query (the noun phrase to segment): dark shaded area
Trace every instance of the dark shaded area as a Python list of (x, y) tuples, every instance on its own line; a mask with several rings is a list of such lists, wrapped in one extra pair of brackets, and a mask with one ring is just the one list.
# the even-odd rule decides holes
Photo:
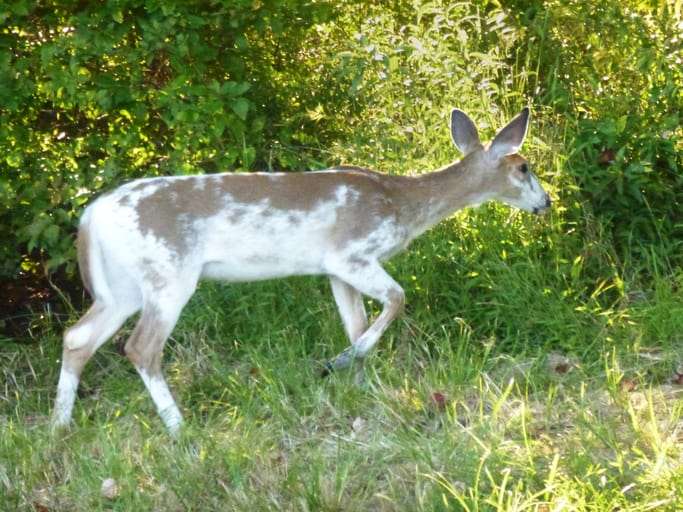
[(70, 306), (81, 311), (86, 305), (87, 298), (79, 279), (70, 276), (63, 272), (52, 273), (48, 279), (46, 272), (21, 272), (13, 279), (6, 279), (0, 280), (0, 297), (4, 298), (0, 304), (0, 340), (6, 341), (10, 340), (21, 343), (31, 343), (38, 340), (43, 328), (41, 323), (49, 318), (56, 319), (61, 322), (68, 317)]

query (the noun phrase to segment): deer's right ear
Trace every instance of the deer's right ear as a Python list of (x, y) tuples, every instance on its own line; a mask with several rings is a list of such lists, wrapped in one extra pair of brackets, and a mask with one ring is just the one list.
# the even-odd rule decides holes
[(458, 109), (453, 109), (451, 113), (451, 131), (452, 139), (457, 148), (465, 155), (477, 149), (482, 147), (475, 124), (473, 122), (466, 113)]

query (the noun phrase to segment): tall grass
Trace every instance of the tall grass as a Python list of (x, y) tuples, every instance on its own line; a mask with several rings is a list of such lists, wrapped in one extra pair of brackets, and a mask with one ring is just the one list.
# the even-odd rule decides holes
[[(98, 353), (85, 371), (72, 430), (57, 436), (50, 435), (47, 420), (58, 374), (62, 328), (75, 319), (45, 317), (39, 344), (3, 344), (0, 351), (3, 385), (0, 391), (0, 508), (4, 510), (454, 510), (480, 511), (619, 510), (683, 510), (679, 355), (683, 347), (683, 274), (656, 251), (633, 266), (614, 246), (608, 222), (590, 212), (567, 168), (573, 121), (537, 105), (524, 151), (556, 201), (552, 214), (539, 219), (494, 204), (458, 214), (427, 233), (386, 267), (407, 292), (407, 313), (391, 327), (366, 365), (364, 382), (357, 384), (352, 371), (320, 380), (320, 365), (347, 345), (325, 278), (305, 278), (237, 285), (203, 284), (188, 306), (167, 346), (164, 369), (188, 423), (183, 438), (170, 441), (138, 376), (114, 348), (130, 331), (130, 324)], [(395, 18), (378, 10), (344, 27), (357, 29), (343, 48), (330, 48), (329, 60), (338, 59), (340, 73), (359, 73), (355, 87), (362, 116), (350, 118), (347, 137), (315, 157), (320, 163), (352, 162), (396, 173), (432, 170), (458, 157), (450, 142), (446, 120), (452, 105), (469, 111), (487, 137), (533, 98), (528, 93), (540, 84), (539, 65), (505, 12), (459, 3), (424, 2), (402, 14), (408, 19), (401, 30)], [(114, 478), (116, 491), (103, 496), (102, 481)]]

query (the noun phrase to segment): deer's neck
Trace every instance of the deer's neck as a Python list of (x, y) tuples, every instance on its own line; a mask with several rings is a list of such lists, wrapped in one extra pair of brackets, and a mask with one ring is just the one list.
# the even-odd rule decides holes
[(472, 160), (467, 158), (436, 171), (415, 176), (410, 178), (411, 183), (407, 185), (406, 198), (402, 207), (402, 213), (406, 223), (411, 227), (412, 239), (464, 207), (481, 204), (489, 199), (481, 182), (481, 173), (474, 172)]

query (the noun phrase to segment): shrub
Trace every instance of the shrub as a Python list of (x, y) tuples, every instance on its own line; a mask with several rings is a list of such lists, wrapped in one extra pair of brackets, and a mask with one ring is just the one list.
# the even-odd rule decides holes
[(528, 27), (527, 42), (533, 61), (538, 62), (541, 102), (553, 106), (565, 120), (567, 131), (567, 171), (575, 177), (580, 191), (579, 196), (588, 208), (609, 224), (618, 251), (623, 257), (642, 256), (655, 249), (662, 257), (681, 259), (680, 241), (683, 234), (683, 176), (680, 171), (683, 160), (683, 134), (681, 114), (683, 107), (683, 69), (680, 52), (682, 41), (680, 5), (670, 1), (648, 3), (612, 0), (595, 4), (572, 0), (556, 0), (548, 2), (526, 1), (514, 2), (520, 23)]
[[(81, 209), (94, 195), (125, 180), (145, 175), (190, 173), (243, 168), (270, 161), (272, 141), (290, 142), (306, 127), (298, 112), (322, 101), (315, 94), (333, 94), (334, 88), (317, 87), (311, 67), (316, 63), (302, 47), (314, 25), (330, 18), (332, 11), (329, 6), (298, 0), (168, 2), (157, 0), (112, 0), (102, 3), (52, 1), (38, 4), (24, 0), (0, 8), (0, 111), (0, 228), (7, 236), (0, 252), (0, 276), (15, 273), (23, 254), (33, 260), (47, 257), (47, 267), (53, 269), (74, 259), (71, 234)], [(299, 163), (294, 157), (285, 163)]]

